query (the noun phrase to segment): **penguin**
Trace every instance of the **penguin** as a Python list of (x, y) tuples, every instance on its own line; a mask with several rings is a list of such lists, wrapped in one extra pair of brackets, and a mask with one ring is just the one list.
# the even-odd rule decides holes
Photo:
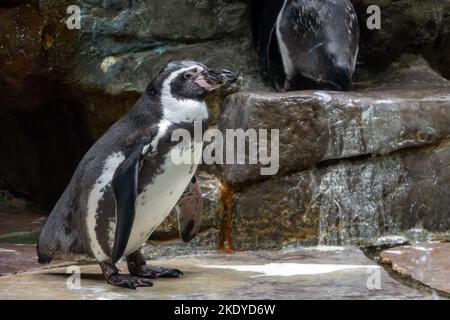
[(357, 16), (350, 0), (268, 0), (264, 9), (259, 29), (257, 42), (260, 64), (263, 69), (272, 81), (277, 91), (289, 91), (303, 89), (327, 89), (343, 91), (351, 90), (351, 80), (355, 69), (359, 47), (359, 26)]
[[(132, 109), (109, 129), (86, 153), (76, 169), (70, 182), (52, 211), (39, 237), (37, 246), (38, 262), (49, 263), (54, 257), (81, 255), (97, 259), (107, 283), (112, 285), (129, 288), (152, 286), (152, 279), (160, 277), (178, 277), (182, 274), (180, 270), (147, 265), (144, 257), (139, 249), (175, 206), (177, 210), (181, 237), (183, 241), (190, 241), (199, 230), (202, 198), (195, 171), (202, 154), (202, 141), (193, 140), (190, 148), (179, 147), (182, 143), (172, 140), (172, 133), (178, 129), (185, 129), (193, 135), (195, 124), (204, 122), (209, 118), (205, 98), (212, 92), (221, 87), (228, 86), (237, 80), (236, 75), (225, 69), (214, 69), (193, 61), (175, 61), (168, 64), (156, 75)], [(124, 255), (130, 275), (120, 274), (115, 264)], [(183, 157), (188, 156), (190, 161), (179, 163), (173, 161), (172, 152), (182, 150)]]

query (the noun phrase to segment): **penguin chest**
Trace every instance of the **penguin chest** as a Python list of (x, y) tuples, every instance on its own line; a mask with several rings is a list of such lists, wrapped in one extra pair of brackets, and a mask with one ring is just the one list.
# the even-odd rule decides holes
[[(182, 147), (176, 146), (169, 152), (166, 155), (158, 173), (142, 190), (136, 200), (136, 204), (135, 217), (132, 229), (124, 255), (128, 255), (141, 247), (160, 224), (165, 220), (177, 203), (190, 181), (196, 170), (198, 164), (201, 159), (202, 149), (202, 143), (197, 142), (192, 144), (192, 147), (188, 153), (186, 150), (180, 153)], [(183, 155), (177, 158), (175, 162), (172, 154)]]

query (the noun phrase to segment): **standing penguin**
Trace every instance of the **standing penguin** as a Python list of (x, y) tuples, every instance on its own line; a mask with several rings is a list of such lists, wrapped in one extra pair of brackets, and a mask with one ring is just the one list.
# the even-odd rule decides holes
[[(54, 256), (75, 255), (85, 255), (95, 258), (99, 263), (107, 282), (113, 285), (135, 289), (140, 286), (152, 286), (150, 278), (165, 277), (177, 277), (182, 273), (178, 270), (146, 265), (145, 260), (139, 249), (152, 233), (163, 221), (177, 204), (181, 239), (188, 241), (193, 238), (199, 229), (202, 200), (198, 183), (194, 174), (202, 154), (202, 141), (192, 141), (188, 153), (180, 143), (172, 141), (171, 136), (175, 129), (186, 129), (193, 135), (194, 123), (207, 121), (208, 113), (204, 98), (214, 89), (234, 82), (237, 76), (224, 69), (209, 69), (202, 64), (190, 61), (177, 61), (168, 64), (154, 79), (130, 112), (116, 123), (93, 145), (80, 162), (68, 186), (52, 211), (39, 238), (37, 249), (39, 262), (48, 264)], [(130, 275), (120, 275), (114, 264), (125, 255)], [(171, 156), (174, 151), (194, 161), (185, 161), (180, 164), (173, 161)]]
[(269, 75), (278, 91), (288, 91), (302, 89), (313, 89), (317, 88), (326, 89), (351, 90), (351, 80), (356, 64), (359, 40), (359, 27), (357, 17), (352, 4), (349, 0), (268, 0), (262, 17), (258, 35), (258, 46), (260, 62), (263, 68)]

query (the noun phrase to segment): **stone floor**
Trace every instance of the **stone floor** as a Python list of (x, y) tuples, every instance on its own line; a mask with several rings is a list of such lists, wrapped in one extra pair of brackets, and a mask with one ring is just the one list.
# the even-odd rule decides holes
[[(326, 247), (314, 247), (310, 248), (297, 248), (275, 251), (244, 252), (231, 254), (215, 253), (190, 255), (159, 259), (153, 264), (179, 268), (185, 273), (180, 279), (155, 279), (153, 288), (140, 288), (133, 290), (114, 287), (105, 283), (97, 265), (83, 265), (79, 267), (81, 277), (78, 283), (76, 275), (71, 274), (78, 269), (62, 267), (10, 275), (0, 277), (0, 300), (5, 299), (428, 299), (439, 298), (436, 294), (407, 286), (393, 279), (385, 270), (369, 259), (358, 248)], [(127, 271), (125, 266), (122, 262), (119, 266), (122, 271)]]
[(450, 243), (421, 243), (415, 245), (394, 247), (381, 253), (381, 262), (387, 264), (395, 271), (404, 276), (409, 277), (430, 287), (450, 295)]
[[(154, 264), (182, 269), (184, 275), (179, 279), (155, 279), (153, 288), (140, 288), (133, 290), (114, 287), (106, 284), (97, 264), (90, 263), (78, 264), (68, 261), (56, 261), (44, 268), (36, 262), (35, 241), (46, 216), (34, 210), (28, 210), (28, 205), (20, 200), (0, 204), (0, 300), (9, 299), (432, 299), (449, 298), (442, 292), (448, 289), (449, 279), (448, 267), (450, 244), (427, 244), (413, 248), (406, 246), (390, 249), (381, 254), (386, 270), (370, 259), (357, 247), (293, 247), (277, 251), (252, 251), (229, 254), (215, 251), (196, 240), (186, 244), (178, 240), (166, 241), (152, 241), (143, 248), (144, 253)], [(423, 249), (429, 258), (424, 265), (414, 263), (421, 260)], [(118, 265), (123, 272), (127, 271), (123, 262)], [(437, 293), (428, 287), (437, 288)]]

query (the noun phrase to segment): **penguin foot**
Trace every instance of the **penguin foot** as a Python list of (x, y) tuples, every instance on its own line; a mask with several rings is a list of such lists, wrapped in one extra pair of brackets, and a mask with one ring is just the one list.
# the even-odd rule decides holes
[(167, 268), (156, 266), (144, 265), (140, 265), (132, 271), (130, 269), (130, 274), (134, 275), (135, 276), (146, 278), (156, 279), (157, 278), (179, 278), (181, 274), (183, 276), (183, 272), (177, 269)]
[(177, 269), (154, 266), (147, 265), (145, 258), (139, 251), (135, 251), (135, 252), (127, 256), (127, 264), (130, 274), (134, 276), (153, 279), (160, 278), (178, 278), (184, 273)]
[(106, 281), (110, 284), (116, 286), (123, 287), (131, 289), (135, 289), (138, 287), (150, 287), (154, 286), (151, 280), (146, 278), (133, 276), (116, 274), (117, 275), (113, 275)]
[(107, 282), (112, 285), (131, 289), (135, 289), (138, 287), (150, 287), (154, 285), (151, 280), (142, 277), (126, 275), (120, 275), (117, 268), (114, 264), (110, 262), (105, 261), (100, 263), (100, 266)]

